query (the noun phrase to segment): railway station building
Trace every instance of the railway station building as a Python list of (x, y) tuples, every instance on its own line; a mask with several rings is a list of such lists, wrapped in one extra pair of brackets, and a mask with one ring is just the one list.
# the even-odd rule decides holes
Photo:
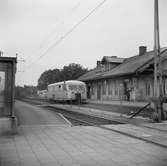
[[(147, 48), (144, 46), (140, 46), (138, 55), (127, 58), (121, 58), (114, 56), (104, 56), (101, 61), (97, 61), (97, 65), (95, 69), (92, 70), (77, 79), (85, 82), (87, 86), (87, 98), (94, 100), (115, 100), (138, 101), (147, 101), (151, 97), (152, 97), (154, 93), (153, 89), (154, 83), (154, 51), (147, 51)], [(160, 51), (160, 55), (162, 64), (163, 78), (163, 93), (167, 95), (167, 48), (162, 48)]]

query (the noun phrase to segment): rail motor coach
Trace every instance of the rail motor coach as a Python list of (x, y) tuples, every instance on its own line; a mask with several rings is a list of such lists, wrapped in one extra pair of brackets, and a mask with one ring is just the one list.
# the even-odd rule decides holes
[(49, 100), (60, 101), (75, 101), (79, 99), (81, 103), (82, 102), (86, 100), (86, 84), (83, 82), (75, 80), (68, 80), (70, 81), (59, 82), (48, 85), (48, 98)]

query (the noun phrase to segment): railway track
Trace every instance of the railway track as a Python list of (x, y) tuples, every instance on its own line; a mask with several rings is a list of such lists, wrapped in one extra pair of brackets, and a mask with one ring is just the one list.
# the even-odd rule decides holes
[[(117, 120), (119, 119), (116, 120), (111, 120), (114, 122), (115, 121), (115, 123), (121, 123), (119, 124), (125, 123), (129, 123), (138, 127), (142, 127), (146, 128), (151, 129), (162, 132), (167, 133), (167, 130), (160, 129), (149, 126), (148, 126), (141, 124), (140, 125), (138, 124), (133, 123), (121, 120)], [(41, 100), (43, 101), (37, 99), (33, 100), (27, 99), (28, 100), (23, 100), (24, 102), (28, 102), (28, 103), (36, 105), (48, 104), (50, 103), (46, 101), (48, 100), (43, 100), (45, 101)], [(108, 119), (103, 118), (103, 119), (108, 120)]]
[(112, 120), (102, 118), (89, 115), (78, 113), (79, 112), (67, 111), (62, 109), (58, 109), (53, 107), (46, 106), (44, 107), (50, 110), (55, 111), (61, 114), (68, 119), (74, 120), (72, 121), (73, 123), (73, 125), (78, 125), (77, 122), (82, 123), (84, 124), (82, 125), (91, 125), (92, 127), (92, 123), (97, 125), (97, 126), (101, 125), (114, 124), (122, 124), (124, 123)]
[(77, 117), (77, 119), (73, 117), (69, 116), (64, 116), (69, 119), (75, 120), (83, 124), (85, 124), (96, 127), (106, 130), (121, 134), (129, 137), (144, 141), (145, 142), (158, 146), (163, 148), (167, 149), (167, 146), (165, 145), (163, 145), (159, 143), (153, 141), (140, 137), (134, 135), (124, 132), (109, 128), (105, 127), (106, 126), (97, 125), (97, 124), (92, 122), (88, 122), (84, 120), (78, 119)]
[[(93, 126), (106, 130), (121, 134), (129, 137), (144, 141), (145, 142), (161, 147), (167, 149), (167, 146), (153, 141), (146, 138), (141, 137), (133, 135), (132, 134), (121, 131), (116, 130), (112, 128), (105, 127), (104, 125), (111, 124), (122, 124), (126, 123), (126, 122), (118, 120), (109, 120), (104, 118), (94, 117), (96, 116), (87, 115), (79, 113), (77, 113), (73, 111), (66, 111), (63, 109), (58, 109), (51, 107), (47, 106), (43, 106), (46, 107), (48, 109), (55, 111), (62, 114), (62, 115), (70, 121), (71, 121), (74, 126), (76, 125)], [(167, 133), (167, 131), (165, 130), (158, 129), (153, 127), (142, 125), (144, 124), (138, 125), (140, 124), (129, 123), (131, 124), (138, 127), (146, 128), (165, 133)]]
[[(133, 125), (137, 127), (139, 127), (155, 130), (161, 132), (167, 133), (167, 130), (159, 129), (154, 127), (143, 125), (145, 124), (137, 124), (133, 122), (129, 121), (126, 121), (122, 119), (121, 120), (119, 119), (110, 119), (112, 125), (113, 123), (116, 124), (129, 124)], [(92, 115), (93, 118), (99, 118), (98, 116)], [(105, 118), (103, 118), (105, 117), (99, 117), (101, 118), (99, 119), (110, 120)], [(70, 112), (77, 113), (75, 111), (68, 110), (68, 112)], [(83, 117), (84, 114), (79, 113), (77, 114), (81, 114)], [(65, 112), (65, 109), (60, 109), (63, 111), (64, 110)], [(52, 108), (54, 109), (54, 107), (49, 107)], [(90, 114), (89, 116), (91, 116)]]
[[(143, 141), (160, 147), (167, 149), (167, 146), (153, 141), (143, 137), (136, 136), (126, 132), (121, 131), (111, 128), (109, 128), (103, 125), (109, 124), (123, 124), (122, 122), (114, 120), (110, 120), (105, 124), (103, 122), (99, 122), (97, 123), (95, 119), (91, 120), (93, 121), (88, 120), (89, 118), (87, 119), (83, 118), (83, 114), (79, 116), (76, 116), (74, 112), (67, 111), (69, 112), (62, 110), (57, 111), (60, 113), (66, 118), (70, 121), (74, 122), (74, 125), (77, 125), (92, 126), (100, 128), (106, 130), (121, 134), (129, 137)], [(152, 129), (153, 130), (157, 130), (161, 132), (167, 132), (163, 130), (159, 130), (148, 126), (136, 125), (135, 126), (139, 127), (143, 127)], [(92, 118), (97, 118), (98, 117), (94, 117)], [(107, 120), (105, 119), (103, 118), (103, 120)], [(90, 115), (86, 116), (89, 117), (89, 116)], [(53, 107), (52, 110), (54, 109)], [(79, 114), (78, 112), (77, 114)], [(99, 119), (101, 119), (100, 117)], [(76, 124), (75, 123), (76, 121)]]

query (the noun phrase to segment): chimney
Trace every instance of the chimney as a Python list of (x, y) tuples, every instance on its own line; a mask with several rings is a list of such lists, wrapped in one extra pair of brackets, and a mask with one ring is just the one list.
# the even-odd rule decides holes
[(147, 47), (145, 46), (140, 46), (139, 49), (139, 56), (140, 56), (146, 53), (147, 51)]
[(99, 68), (101, 64), (101, 61), (97, 61), (97, 65), (96, 68)]

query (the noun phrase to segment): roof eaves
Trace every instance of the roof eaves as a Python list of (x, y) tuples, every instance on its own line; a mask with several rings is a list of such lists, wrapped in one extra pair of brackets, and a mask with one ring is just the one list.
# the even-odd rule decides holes
[(110, 78), (122, 76), (125, 76), (130, 75), (135, 73), (133, 72), (128, 72), (126, 73), (122, 73), (110, 75), (104, 76), (101, 78)]
[(146, 62), (139, 67), (134, 71), (135, 73), (139, 72), (143, 67), (145, 69), (151, 62), (154, 58), (152, 58)]
[[(139, 72), (143, 67), (144, 69), (148, 67), (149, 64), (150, 66), (150, 62), (151, 64), (154, 59), (154, 57), (152, 58), (145, 63), (143, 64), (135, 70), (135, 73)], [(164, 50), (160, 52), (160, 56), (161, 55), (166, 51), (167, 51), (167, 48), (164, 49)]]

